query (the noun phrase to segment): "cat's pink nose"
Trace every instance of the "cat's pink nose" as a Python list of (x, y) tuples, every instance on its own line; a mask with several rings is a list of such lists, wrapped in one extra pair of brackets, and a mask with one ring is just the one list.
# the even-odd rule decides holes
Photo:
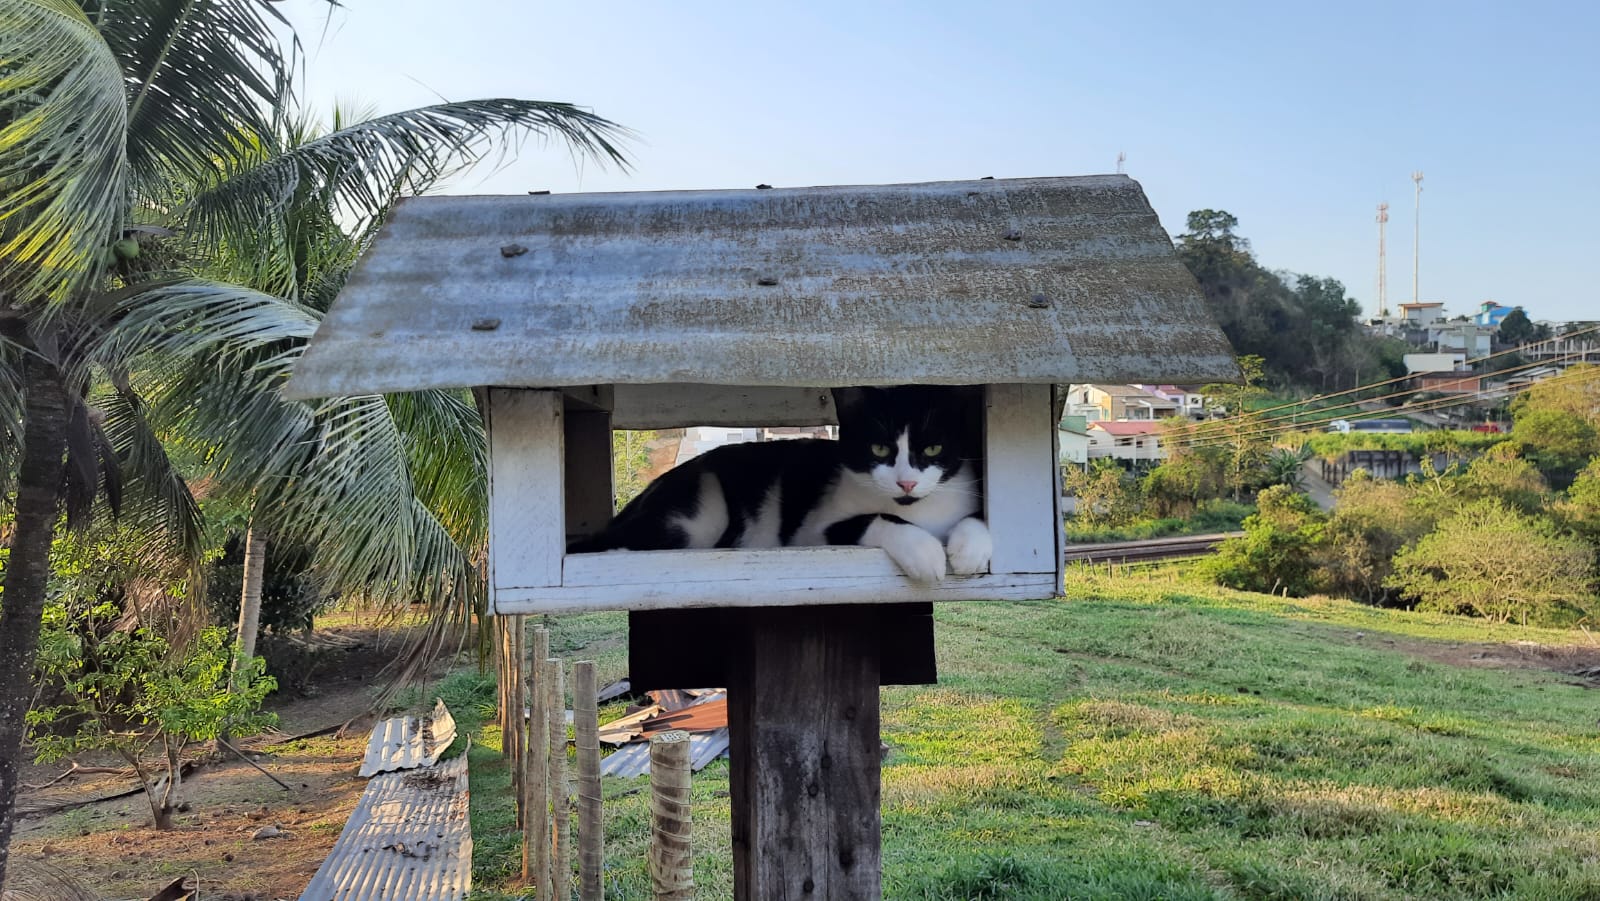
[(910, 494), (915, 488), (918, 482), (912, 481), (897, 481), (896, 483), (906, 494)]

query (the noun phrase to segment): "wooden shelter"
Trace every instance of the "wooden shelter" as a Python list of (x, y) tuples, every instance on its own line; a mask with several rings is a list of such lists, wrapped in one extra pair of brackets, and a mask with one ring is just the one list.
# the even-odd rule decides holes
[[(314, 337), (285, 392), (296, 398), (464, 387), (483, 390), (490, 440), (490, 580), (493, 611), (518, 614), (603, 610), (710, 612), (635, 614), (634, 683), (724, 674), (730, 689), (736, 884), (740, 898), (877, 897), (878, 684), (932, 679), (931, 600), (1043, 599), (1059, 594), (1063, 568), (1056, 439), (1061, 385), (1071, 382), (1205, 382), (1237, 379), (1232, 353), (1137, 183), (1122, 175), (852, 187), (410, 199), (399, 205)], [(568, 555), (567, 542), (600, 530), (612, 512), (611, 431), (697, 425), (798, 426), (833, 422), (830, 387), (897, 384), (981, 385), (984, 390), (984, 497), (995, 548), (989, 571), (922, 586), (908, 581), (879, 549), (852, 547), (664, 551)]]

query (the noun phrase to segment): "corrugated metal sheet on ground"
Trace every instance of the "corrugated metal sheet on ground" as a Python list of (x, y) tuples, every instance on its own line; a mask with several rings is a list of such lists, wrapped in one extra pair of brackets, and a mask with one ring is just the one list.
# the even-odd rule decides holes
[(721, 695), (690, 706), (652, 716), (639, 724), (640, 738), (647, 739), (657, 734), (677, 729), (692, 732), (705, 732), (728, 727), (728, 711), (726, 695)]
[(634, 192), (528, 196), (423, 196), (399, 202), (312, 338), (284, 393), (296, 398), (483, 386), (532, 387), (693, 382), (720, 385), (820, 387), (911, 383), (1215, 382), (1239, 377), (1233, 353), (1138, 183), (1124, 175), (755, 190)]
[(425, 717), (408, 716), (386, 719), (376, 724), (369, 738), (369, 742), (359, 774), (364, 777), (384, 772), (434, 764), (454, 740), (456, 733), (455, 721), (441, 700), (437, 699), (433, 713)]
[(468, 760), (464, 754), (439, 765), (381, 774), (372, 778), (324, 863), (301, 895), (299, 901), (460, 901), (471, 889), (472, 840), (468, 816)]
[[(624, 746), (601, 761), (601, 774), (629, 778), (648, 774), (650, 770), (649, 761), (649, 742), (636, 742)], [(690, 734), (690, 763), (692, 771), (698, 771), (719, 757), (726, 755), (730, 744), (729, 731), (726, 727), (707, 732)]]

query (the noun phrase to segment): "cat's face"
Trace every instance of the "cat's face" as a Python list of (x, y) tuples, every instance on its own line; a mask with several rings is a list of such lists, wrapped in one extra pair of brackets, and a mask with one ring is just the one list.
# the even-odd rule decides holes
[(935, 492), (960, 469), (978, 443), (968, 408), (973, 398), (969, 389), (914, 386), (836, 389), (834, 395), (840, 423), (840, 445), (846, 470), (855, 478), (899, 504), (909, 506)]

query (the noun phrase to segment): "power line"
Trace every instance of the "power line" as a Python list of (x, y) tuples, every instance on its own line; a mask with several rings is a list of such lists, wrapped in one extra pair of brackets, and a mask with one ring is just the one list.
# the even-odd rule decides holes
[[(1256, 413), (1271, 413), (1277, 411), (1306, 406), (1314, 401), (1325, 401), (1393, 384), (1411, 379), (1415, 374), (1408, 374), (1328, 394), (1320, 394), (1310, 398), (1286, 403), (1256, 411)], [(1460, 365), (1469, 366), (1509, 354), (1516, 353), (1537, 346), (1594, 332), (1600, 332), (1600, 325), (1597, 325), (1512, 348), (1465, 360)], [(1202, 428), (1209, 426), (1216, 428), (1224, 427), (1213, 422), (1201, 423)], [(1538, 366), (1551, 361), (1540, 361)], [(1287, 416), (1280, 416), (1273, 419), (1287, 418)]]
[(1519, 388), (1506, 387), (1495, 392), (1482, 392), (1454, 397), (1446, 397), (1408, 406), (1399, 410), (1367, 411), (1346, 416), (1337, 416), (1322, 420), (1308, 421), (1302, 424), (1250, 430), (1234, 436), (1206, 435), (1186, 442), (1184, 446), (1199, 448), (1223, 446), (1242, 438), (1270, 439), (1324, 425), (1340, 420), (1355, 421), (1397, 417), (1409, 412), (1425, 412), (1476, 403), (1487, 397), (1498, 400), (1516, 396), (1540, 386), (1562, 383), (1586, 384), (1600, 379), (1600, 368), (1578, 370), (1529, 384)]

